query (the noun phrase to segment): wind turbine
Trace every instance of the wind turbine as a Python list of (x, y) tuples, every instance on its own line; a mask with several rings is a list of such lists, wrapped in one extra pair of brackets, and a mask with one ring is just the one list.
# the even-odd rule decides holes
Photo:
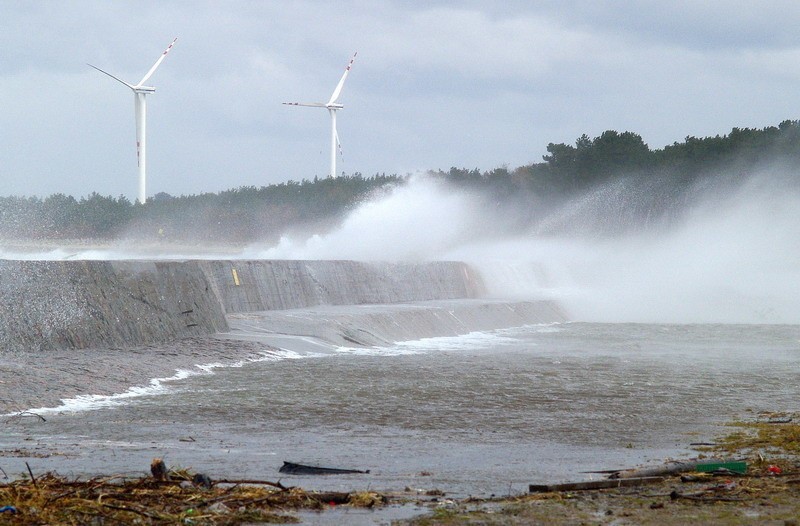
[(330, 175), (337, 178), (336, 169), (336, 155), (337, 145), (340, 146), (336, 125), (336, 112), (345, 106), (337, 102), (342, 90), (345, 81), (355, 60), (357, 53), (356, 51), (349, 62), (339, 82), (327, 103), (314, 103), (284, 102), (285, 105), (297, 106), (318, 107), (327, 108), (331, 117), (331, 143), (330, 164), (331, 162)]
[(160, 65), (177, 40), (177, 36), (170, 44), (138, 84), (134, 85), (130, 84), (107, 72), (91, 64), (86, 64), (91, 67), (127, 86), (134, 92), (135, 100), (136, 135), (137, 158), (139, 178), (138, 201), (143, 205), (146, 200), (146, 95), (155, 92), (155, 88), (144, 85)]

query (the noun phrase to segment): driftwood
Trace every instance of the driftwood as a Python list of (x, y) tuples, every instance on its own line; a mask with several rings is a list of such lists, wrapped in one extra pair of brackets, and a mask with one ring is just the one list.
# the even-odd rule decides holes
[(280, 481), (276, 482), (267, 481), (263, 480), (245, 479), (224, 479), (220, 480), (215, 480), (214, 485), (221, 484), (248, 485), (265, 485), (277, 488), (285, 491), (295, 488), (291, 486), (287, 487), (280, 483)]
[(30, 466), (27, 461), (25, 462), (28, 472), (31, 478), (31, 481), (34, 487), (34, 488), (38, 488), (37, 483)]
[(284, 461), (283, 465), (279, 470), (280, 473), (303, 475), (319, 475), (342, 474), (364, 474), (369, 473), (369, 470), (364, 471), (360, 470), (350, 469), (331, 468), (315, 466), (311, 466)]
[(771, 418), (766, 421), (767, 424), (783, 424), (790, 423), (794, 420), (793, 419), (792, 417), (788, 417), (784, 418)]
[(635, 486), (656, 483), (664, 481), (667, 477), (659, 476), (651, 477), (628, 478), (608, 479), (573, 483), (569, 483), (546, 485), (529, 485), (529, 492), (533, 493), (538, 492), (556, 492), (605, 489)]
[(742, 461), (702, 460), (704, 461), (675, 462), (661, 466), (620, 470), (610, 470), (587, 472), (609, 475), (604, 480), (548, 485), (529, 485), (529, 492), (554, 492), (605, 489), (642, 485), (660, 482), (671, 476), (687, 472), (724, 473), (733, 475), (746, 473), (747, 465)]
[(11, 414), (9, 420), (9, 423), (12, 419), (17, 420), (23, 417), (33, 417), (37, 418), (42, 422), (48, 421), (42, 416), (38, 414), (31, 411), (25, 410), (26, 411), (21, 411)]
[(746, 472), (746, 463), (742, 461), (732, 461), (707, 460), (703, 461), (677, 462), (661, 466), (642, 468), (637, 468), (615, 471), (610, 472), (609, 479), (637, 478), (661, 476), (666, 476), (695, 471), (706, 472), (713, 472), (719, 470), (726, 470), (731, 473), (738, 473), (742, 474)]
[(726, 483), (706, 488), (698, 492), (687, 493), (683, 493), (673, 490), (670, 494), (671, 500), (684, 499), (699, 501), (714, 502), (718, 501), (725, 502), (733, 502), (742, 501), (743, 499), (738, 497), (724, 496), (719, 495), (720, 492), (728, 492), (737, 488), (736, 482), (728, 482)]
[(685, 499), (702, 502), (742, 502), (744, 499), (736, 497), (724, 497), (709, 495), (693, 495), (681, 494), (675, 491), (673, 491), (670, 495), (671, 500)]

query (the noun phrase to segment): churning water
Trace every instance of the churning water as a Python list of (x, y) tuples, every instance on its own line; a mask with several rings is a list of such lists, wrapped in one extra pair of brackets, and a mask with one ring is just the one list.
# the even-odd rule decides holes
[[(405, 342), (379, 350), (334, 349), (310, 354), (285, 352), (282, 359), (245, 363), (165, 382), (160, 390), (118, 400), (118, 405), (96, 404), (49, 413), (45, 424), (34, 418), (17, 418), (0, 440), (0, 450), (25, 444), (26, 451), (50, 458), (1, 458), (5, 472), (24, 472), (24, 459), (36, 467), (73, 475), (146, 470), (152, 457), (164, 456), (170, 465), (189, 466), (218, 478), (257, 478), (322, 489), (371, 489), (439, 488), (455, 496), (516, 493), (526, 491), (527, 484), (588, 478), (584, 471), (622, 468), (689, 454), (689, 443), (707, 441), (723, 431), (717, 424), (739, 417), (755, 417), (755, 412), (792, 409), (799, 394), (796, 371), (800, 365), (800, 327), (783, 325), (681, 325), (566, 323)], [(277, 473), (284, 460), (320, 465), (370, 470), (370, 474), (305, 478)]]

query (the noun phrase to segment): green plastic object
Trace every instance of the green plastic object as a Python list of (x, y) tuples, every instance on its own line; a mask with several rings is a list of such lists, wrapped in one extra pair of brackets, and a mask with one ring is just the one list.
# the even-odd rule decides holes
[(735, 461), (733, 462), (717, 462), (697, 463), (695, 470), (698, 472), (712, 472), (723, 469), (736, 473), (742, 474), (746, 474), (747, 470), (747, 464), (743, 461)]

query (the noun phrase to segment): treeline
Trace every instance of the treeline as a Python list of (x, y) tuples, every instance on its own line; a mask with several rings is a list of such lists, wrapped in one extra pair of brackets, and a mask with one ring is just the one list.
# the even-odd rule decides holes
[(355, 174), (347, 177), (294, 181), (263, 187), (243, 187), (221, 192), (176, 197), (163, 193), (156, 194), (145, 204), (133, 203), (123, 195), (116, 198), (95, 193), (80, 199), (59, 193), (45, 198), (0, 197), (0, 239), (135, 239), (222, 243), (238, 243), (256, 240), (274, 239), (292, 225), (324, 224), (336, 220), (355, 204), (401, 178), (394, 175), (377, 174), (371, 177)]
[[(238, 243), (259, 240), (271, 240), (296, 226), (331, 226), (355, 206), (391, 184), (403, 184), (408, 176), (379, 174), (369, 177), (356, 173), (350, 176), (289, 182), (263, 187), (243, 187), (222, 192), (173, 197), (167, 194), (157, 194), (144, 205), (133, 203), (125, 197), (102, 196), (95, 193), (79, 199), (59, 193), (45, 198), (0, 197), (0, 239), (135, 239)], [(491, 206), (530, 209), (530, 216), (518, 215), (517, 221), (528, 222), (543, 210), (612, 181), (635, 177), (639, 180), (659, 180), (656, 194), (677, 195), (690, 192), (693, 184), (700, 179), (723, 172), (734, 178), (745, 176), (758, 167), (778, 163), (796, 170), (800, 167), (800, 121), (787, 120), (778, 125), (761, 129), (735, 128), (727, 135), (699, 138), (692, 136), (661, 149), (650, 149), (639, 134), (609, 130), (594, 138), (583, 135), (572, 144), (550, 143), (542, 161), (510, 170), (504, 167), (486, 171), (457, 168), (429, 173), (458, 187), (479, 190)]]
[(582, 134), (573, 145), (549, 143), (542, 162), (519, 167), (511, 171), (503, 167), (486, 172), (453, 168), (448, 172), (439, 171), (438, 174), (454, 182), (505, 190), (510, 196), (521, 190), (543, 196), (571, 196), (616, 178), (632, 176), (645, 177), (672, 175), (676, 177), (676, 185), (687, 184), (705, 176), (725, 171), (741, 174), (751, 173), (754, 168), (778, 162), (800, 167), (800, 121), (785, 120), (776, 127), (772, 126), (761, 129), (735, 128), (727, 135), (702, 138), (689, 136), (682, 142), (676, 142), (662, 149), (651, 150), (639, 134), (631, 132), (606, 131), (594, 139)]

